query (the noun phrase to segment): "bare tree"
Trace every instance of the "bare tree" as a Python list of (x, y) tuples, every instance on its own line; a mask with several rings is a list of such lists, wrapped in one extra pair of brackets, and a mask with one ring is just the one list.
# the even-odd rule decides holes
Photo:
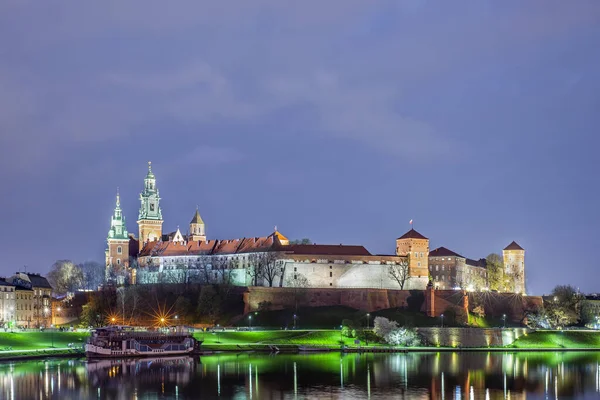
[(257, 287), (259, 278), (260, 279), (266, 282), (270, 288), (272, 287), (276, 278), (281, 276), (282, 274), (281, 266), (278, 265), (279, 254), (276, 252), (267, 251), (265, 252), (254, 253), (250, 255), (249, 260), (252, 265), (251, 269), (254, 280), (254, 285)]
[(408, 261), (401, 261), (399, 264), (389, 265), (388, 269), (388, 273), (389, 277), (396, 281), (400, 287), (400, 290), (403, 290), (406, 282), (409, 278), (409, 265)]
[(217, 282), (226, 285), (230, 285), (232, 280), (232, 270), (234, 266), (234, 261), (227, 257), (214, 257), (212, 265), (212, 270), (217, 273)]
[(253, 253), (248, 256), (248, 264), (246, 268), (247, 273), (251, 280), (251, 286), (258, 286), (258, 281), (261, 276), (261, 270), (260, 253)]
[(305, 298), (307, 293), (306, 288), (310, 287), (310, 284), (308, 280), (303, 274), (299, 273), (295, 273), (292, 275), (288, 276), (285, 282), (285, 286), (293, 289), (292, 293), (296, 312), (298, 311), (298, 306), (299, 302)]
[(81, 270), (83, 274), (83, 283), (82, 288), (92, 290), (96, 290), (104, 283), (105, 279), (105, 269), (102, 264), (94, 261), (87, 261), (78, 265)]

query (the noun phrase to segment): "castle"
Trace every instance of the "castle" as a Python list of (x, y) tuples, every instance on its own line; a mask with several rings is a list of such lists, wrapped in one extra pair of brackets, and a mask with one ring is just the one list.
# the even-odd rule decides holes
[[(485, 260), (473, 261), (442, 247), (430, 252), (429, 239), (413, 229), (396, 239), (395, 254), (385, 255), (371, 254), (365, 247), (358, 245), (295, 244), (276, 229), (268, 236), (224, 240), (208, 239), (205, 224), (197, 208), (190, 222), (188, 231), (184, 233), (179, 229), (170, 233), (163, 233), (163, 219), (156, 179), (150, 161), (141, 194), (138, 218), (138, 236), (128, 233), (118, 191), (107, 239), (106, 258), (106, 281), (118, 284), (129, 282), (134, 284), (159, 283), (224, 283), (243, 286), (338, 288), (425, 289), (430, 279), (439, 289), (458, 288), (486, 289), (487, 275)], [(505, 271), (519, 270), (514, 285), (515, 291), (525, 293), (524, 250), (514, 242), (503, 251)]]

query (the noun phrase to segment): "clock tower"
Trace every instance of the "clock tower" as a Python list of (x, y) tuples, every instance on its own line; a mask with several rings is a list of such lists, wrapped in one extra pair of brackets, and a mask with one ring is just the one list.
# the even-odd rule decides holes
[(162, 226), (163, 222), (162, 213), (160, 206), (160, 201), (159, 192), (156, 186), (156, 179), (151, 168), (151, 162), (148, 162), (148, 172), (144, 180), (144, 189), (140, 194), (140, 200), (141, 204), (137, 223), (139, 227), (139, 250), (141, 250), (148, 241), (154, 241), (161, 240), (162, 234)]

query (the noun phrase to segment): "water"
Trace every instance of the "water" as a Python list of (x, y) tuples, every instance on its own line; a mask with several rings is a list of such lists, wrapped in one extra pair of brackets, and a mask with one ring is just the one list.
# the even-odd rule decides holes
[(574, 353), (539, 352), (519, 353), (441, 353), (378, 354), (354, 354), (342, 355), (336, 353), (301, 355), (221, 354), (195, 358), (187, 357), (160, 359), (86, 361), (82, 359), (56, 359), (0, 363), (0, 399), (194, 399), (203, 398), (268, 399), (340, 398), (357, 399), (365, 398), (382, 399), (561, 399), (565, 398), (600, 399), (600, 352)]

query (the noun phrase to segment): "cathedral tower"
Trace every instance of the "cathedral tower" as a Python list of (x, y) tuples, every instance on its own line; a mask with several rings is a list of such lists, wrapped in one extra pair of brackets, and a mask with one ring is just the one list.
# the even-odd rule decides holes
[(503, 253), (504, 273), (510, 277), (511, 282), (508, 282), (507, 287), (504, 289), (518, 293), (525, 294), (525, 271), (524, 266), (525, 250), (514, 241), (503, 249)]
[(429, 275), (428, 265), (429, 255), (429, 239), (424, 236), (415, 230), (412, 229), (396, 240), (396, 254), (399, 256), (407, 256), (409, 261), (409, 271), (410, 277), (415, 277), (425, 279), (425, 284)]
[(117, 190), (116, 200), (116, 204), (113, 215), (111, 219), (111, 223), (107, 238), (107, 248), (105, 252), (106, 258), (106, 278), (109, 279), (111, 269), (115, 271), (130, 267), (129, 266), (129, 244), (130, 240), (125, 223), (125, 217), (123, 216), (120, 204), (120, 196)]
[(188, 241), (206, 241), (205, 224), (201, 217), (197, 208), (194, 216), (190, 223)]
[(137, 223), (139, 227), (139, 250), (141, 250), (148, 241), (155, 241), (162, 239), (162, 223), (163, 225), (162, 213), (159, 202), (160, 202), (159, 192), (156, 186), (156, 179), (151, 168), (151, 162), (148, 162), (148, 172), (144, 180), (144, 189), (140, 195), (140, 200), (141, 204)]

